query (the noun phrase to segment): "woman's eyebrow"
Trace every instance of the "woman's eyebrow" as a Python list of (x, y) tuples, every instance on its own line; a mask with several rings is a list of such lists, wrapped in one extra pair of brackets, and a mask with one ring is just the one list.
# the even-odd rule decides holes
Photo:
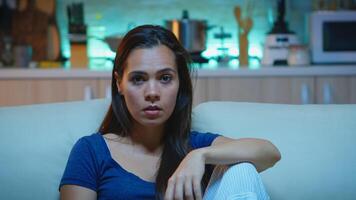
[[(167, 73), (168, 72), (177, 73), (177, 71), (175, 69), (168, 67), (167, 68), (161, 69), (157, 71), (157, 74)], [(147, 72), (138, 70), (136, 71), (132, 71), (127, 74), (130, 76), (139, 75), (144, 76), (148, 74)]]
[(177, 71), (175, 69), (171, 68), (167, 67), (169, 68), (165, 68), (158, 71), (158, 73), (163, 73), (170, 72), (177, 73)]
[(142, 76), (147, 75), (147, 73), (143, 71), (131, 71), (130, 73), (129, 71), (129, 76), (137, 75), (141, 75)]

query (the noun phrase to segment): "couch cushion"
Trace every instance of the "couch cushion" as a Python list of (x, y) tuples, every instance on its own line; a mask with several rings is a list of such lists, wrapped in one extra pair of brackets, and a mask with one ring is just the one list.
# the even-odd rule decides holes
[(0, 143), (0, 199), (58, 199), (58, 186), (70, 151), (76, 140), (82, 136), (96, 132), (108, 108), (109, 101), (105, 100), (95, 100), (91, 101), (62, 103), (0, 108), (0, 132), (1, 136)]
[(286, 105), (251, 103), (223, 102), (210, 102), (198, 105), (194, 110), (193, 117), (193, 129), (199, 131), (207, 131), (219, 133), (233, 138), (250, 137), (264, 138), (273, 142), (281, 151), (282, 159), (277, 165), (261, 174), (272, 199), (286, 199), (290, 200), (311, 199), (354, 199), (356, 195), (356, 105)]

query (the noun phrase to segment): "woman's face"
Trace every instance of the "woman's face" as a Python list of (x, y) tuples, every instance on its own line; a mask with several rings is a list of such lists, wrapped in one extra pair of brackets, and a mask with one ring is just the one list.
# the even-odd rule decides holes
[(175, 107), (179, 84), (178, 70), (176, 65), (174, 53), (167, 47), (163, 45), (159, 45), (151, 48), (141, 48), (133, 50), (129, 55), (127, 59), (126, 66), (123, 73), (122, 79), (117, 82), (119, 90), (124, 97), (128, 109), (135, 122), (133, 122), (145, 126), (158, 126), (163, 125), (171, 115)]

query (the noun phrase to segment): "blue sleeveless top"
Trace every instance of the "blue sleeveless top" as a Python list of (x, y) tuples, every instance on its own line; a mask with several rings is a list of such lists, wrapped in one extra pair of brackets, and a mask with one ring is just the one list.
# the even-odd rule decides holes
[[(80, 138), (76, 143), (72, 149), (59, 187), (63, 185), (75, 185), (82, 186), (97, 192), (97, 199), (100, 200), (139, 200), (155, 200), (155, 183), (146, 181), (142, 179), (134, 174), (127, 171), (123, 168), (112, 158), (109, 150), (103, 137), (99, 132), (91, 135)], [(190, 136), (190, 143), (193, 149), (195, 149), (210, 146), (214, 139), (219, 136), (218, 134), (206, 133), (201, 133), (193, 131)]]

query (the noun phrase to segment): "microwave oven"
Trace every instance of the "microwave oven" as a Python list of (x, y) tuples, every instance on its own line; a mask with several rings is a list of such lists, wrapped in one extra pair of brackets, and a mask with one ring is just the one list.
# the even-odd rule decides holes
[(310, 19), (310, 35), (309, 39), (312, 61), (312, 62), (316, 64), (341, 63), (356, 63), (356, 11), (316, 11), (311, 14)]

